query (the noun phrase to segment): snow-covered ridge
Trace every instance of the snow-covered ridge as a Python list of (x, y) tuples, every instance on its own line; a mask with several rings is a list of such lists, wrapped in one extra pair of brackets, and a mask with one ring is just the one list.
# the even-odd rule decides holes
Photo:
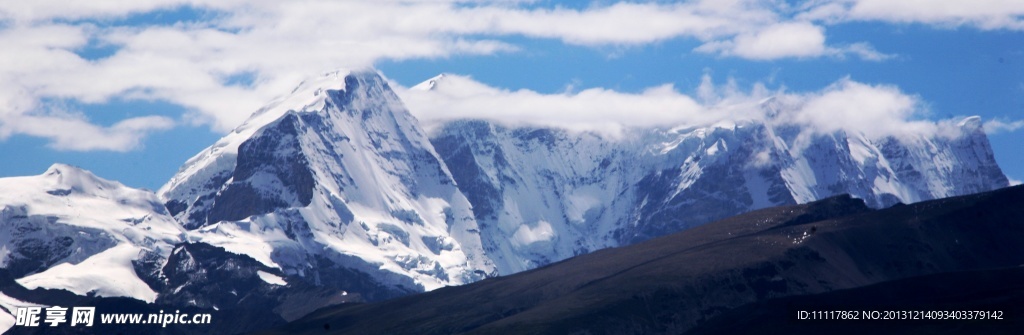
[(172, 244), (181, 240), (185, 231), (166, 215), (166, 210), (157, 196), (149, 191), (130, 188), (119, 183), (100, 178), (88, 171), (72, 166), (54, 163), (43, 175), (23, 177), (0, 178), (0, 205), (13, 217), (45, 216), (57, 223), (76, 227), (96, 229), (111, 233), (111, 237), (121, 242), (140, 244), (155, 241)]
[(364, 72), (338, 72), (319, 82), (302, 84), (294, 92), (254, 114), (251, 120), (187, 163), (161, 191), (170, 213), (201, 241), (252, 257), (269, 266), (316, 283), (330, 268), (349, 268), (369, 274), (388, 287), (420, 290), (473, 281), (495, 271), (481, 248), (476, 224), (467, 202), (414, 119), (378, 73)]
[(182, 188), (183, 181), (180, 176), (201, 176), (208, 179), (216, 177), (234, 168), (234, 160), (239, 146), (261, 128), (274, 121), (279, 119), (286, 113), (293, 110), (302, 111), (314, 111), (322, 109), (327, 97), (326, 90), (345, 90), (345, 77), (353, 71), (337, 70), (303, 81), (290, 93), (277, 98), (273, 100), (256, 112), (247, 120), (213, 145), (191, 158), (181, 167), (176, 175), (156, 193), (166, 198), (169, 194), (180, 198), (184, 194), (194, 195), (194, 190)]
[(118, 183), (97, 177), (90, 172), (69, 165), (55, 164), (41, 175), (0, 179), (0, 263), (19, 277), (18, 282), (29, 288), (41, 287), (68, 290), (82, 295), (92, 292), (100, 296), (125, 296), (147, 301), (154, 301), (157, 295), (135, 273), (132, 262), (149, 254), (166, 256), (173, 245), (184, 239), (185, 232), (167, 213), (158, 197), (152, 192), (130, 188)]
[[(511, 126), (489, 120), (457, 120), (444, 123), (430, 139), (474, 207), (485, 248), (504, 274), (513, 273), (602, 248), (624, 245), (652, 238), (755, 209), (818, 200), (847, 192), (876, 208), (985, 191), (1010, 185), (998, 166), (976, 117), (971, 117), (934, 136), (912, 133), (897, 137), (872, 138), (864, 134), (841, 131), (818, 133), (790, 124), (742, 120), (695, 127), (633, 128), (613, 138), (598, 132), (578, 132), (555, 127)], [(762, 103), (763, 108), (776, 108), (770, 100)]]

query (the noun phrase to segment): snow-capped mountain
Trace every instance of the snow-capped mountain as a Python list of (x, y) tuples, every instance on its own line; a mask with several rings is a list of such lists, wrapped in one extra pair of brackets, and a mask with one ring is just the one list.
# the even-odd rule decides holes
[[(780, 118), (735, 120), (701, 125), (625, 128), (616, 135), (525, 124), (508, 125), (482, 117), (433, 124), (429, 135), (376, 71), (335, 71), (301, 83), (296, 89), (256, 112), (249, 120), (192, 159), (157, 193), (128, 188), (80, 169), (58, 164), (39, 176), (0, 179), (0, 263), (23, 287), (65, 289), (80, 295), (131, 297), (156, 304), (213, 309), (243, 308), (257, 304), (288, 320), (322, 306), (350, 300), (377, 300), (519, 272), (603, 248), (628, 245), (759, 208), (809, 202), (847, 192), (875, 208), (1002, 188), (1009, 184), (996, 163), (978, 117), (967, 118), (937, 135), (908, 134), (874, 138), (851, 132), (816, 133)], [(783, 115), (790, 106), (769, 99), (756, 105), (770, 115)], [(429, 91), (443, 87), (447, 77), (436, 77), (413, 89)]]
[[(364, 299), (359, 293), (381, 286), (364, 278), (346, 281), (356, 294), (337, 296), (335, 291), (308, 285), (289, 285), (280, 269), (268, 267), (248, 256), (236, 254), (202, 242), (204, 231), (187, 231), (169, 214), (160, 198), (153, 191), (135, 189), (96, 176), (90, 172), (69, 165), (55, 164), (39, 176), (0, 178), (0, 278), (10, 278), (12, 283), (0, 283), (0, 333), (12, 327), (14, 307), (29, 305), (33, 306), (71, 303), (53, 290), (61, 290), (92, 299), (131, 298), (148, 303), (179, 308), (230, 309), (253, 309), (249, 304), (258, 303), (265, 309), (255, 313), (265, 317), (272, 324), (273, 318), (290, 319), (327, 304)], [(269, 312), (279, 306), (293, 306), (287, 311)], [(302, 304), (294, 303), (295, 297), (302, 297)]]
[[(780, 120), (737, 120), (702, 126), (634, 128), (612, 136), (596, 132), (582, 132), (542, 126), (510, 125), (484, 120), (459, 120), (444, 122), (431, 133), (431, 141), (473, 206), (487, 253), (497, 263), (500, 274), (510, 274), (602, 248), (627, 245), (756, 209), (812, 201), (848, 192), (875, 208), (997, 189), (1010, 185), (995, 161), (978, 117), (969, 117), (939, 136), (913, 134), (876, 138), (842, 131), (820, 134)], [(767, 99), (755, 107), (766, 109), (765, 115), (777, 115), (792, 107)], [(446, 77), (439, 76), (413, 88), (430, 91), (445, 86)]]
[(383, 79), (373, 71), (341, 72), (330, 73), (300, 85), (290, 94), (254, 114), (250, 120), (206, 150), (188, 161), (160, 192), (171, 214), (186, 228), (197, 230), (199, 240), (235, 253), (247, 255), (272, 268), (314, 284), (334, 286), (354, 270), (382, 286), (384, 292), (368, 298), (375, 299), (474, 281), (496, 272), (481, 246), (478, 228), (469, 203), (457, 187), (446, 166), (440, 161), (424, 133)]
[(151, 192), (129, 188), (119, 183), (102, 179), (85, 170), (62, 164), (55, 164), (40, 176), (0, 178), (0, 263), (24, 286), (31, 289), (36, 287), (66, 289), (77, 294), (94, 294), (98, 296), (125, 296), (151, 302), (158, 296), (135, 272), (133, 263), (145, 258), (167, 258), (175, 244), (185, 239), (185, 232), (167, 213), (160, 199)]
[[(79, 295), (93, 295), (99, 297), (129, 297), (153, 303), (159, 295), (136, 270), (135, 264), (144, 259), (164, 259), (170, 255), (174, 245), (185, 239), (186, 232), (167, 213), (161, 201), (154, 193), (127, 187), (119, 183), (103, 179), (77, 167), (55, 163), (41, 175), (22, 177), (0, 178), (0, 267), (25, 288), (64, 289)], [(17, 300), (0, 293), (0, 333), (13, 326), (13, 308), (27, 305), (38, 306), (38, 302)]]

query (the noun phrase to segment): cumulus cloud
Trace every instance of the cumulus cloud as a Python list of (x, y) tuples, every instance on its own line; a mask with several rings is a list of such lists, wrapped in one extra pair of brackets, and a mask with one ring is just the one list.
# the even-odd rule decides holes
[(842, 57), (848, 54), (856, 55), (862, 59), (874, 61), (880, 61), (893, 57), (877, 51), (867, 43), (857, 43), (843, 47), (826, 45), (826, 35), (823, 27), (807, 22), (786, 22), (768, 26), (756, 31), (740, 34), (730, 40), (708, 42), (695, 49), (697, 52), (711, 53), (754, 60), (774, 60), (786, 58), (812, 58), (825, 56)]
[[(125, 143), (166, 127), (121, 128), (92, 125), (86, 118), (71, 118), (39, 110), (42, 99), (61, 99), (100, 104), (115, 99), (160, 100), (183, 106), (186, 112), (177, 123), (201, 123), (223, 132), (233, 128), (266, 101), (289, 90), (303, 78), (329, 69), (371, 66), (378, 61), (449, 57), (453, 55), (484, 55), (519, 51), (510, 36), (558, 40), (567, 44), (587, 46), (641, 46), (672, 39), (690, 39), (702, 44), (696, 51), (757, 60), (853, 56), (868, 60), (883, 60), (889, 57), (864, 42), (847, 45), (828, 45), (826, 25), (845, 20), (872, 20), (938, 23), (959, 22), (982, 27), (1013, 27), (1021, 15), (1014, 5), (991, 0), (971, 9), (949, 1), (941, 1), (949, 10), (905, 18), (884, 16), (886, 3), (867, 1), (818, 1), (797, 8), (780, 1), (746, 0), (702, 0), (679, 2), (599, 2), (583, 8), (539, 6), (526, 1), (395, 0), (391, 1), (156, 0), (0, 1), (0, 44), (5, 46), (0, 73), (0, 135), (24, 134), (49, 138), (55, 147), (71, 150), (119, 150), (136, 146)], [(671, 88), (659, 87), (637, 96), (596, 88), (561, 97), (545, 97), (547, 103), (572, 110), (583, 108), (575, 102), (581, 97), (611, 102), (628, 98), (653, 101), (635, 103), (653, 108), (659, 102), (685, 111), (687, 98), (668, 94)], [(44, 116), (83, 125), (111, 143), (104, 145), (73, 145), (55, 133), (11, 125)], [(182, 21), (138, 25), (137, 15), (186, 16)], [(83, 58), (83, 50), (96, 47), (106, 48), (110, 53)], [(517, 90), (518, 98), (538, 98)], [(983, 18), (1005, 23), (981, 24)]]
[(696, 51), (715, 53), (758, 60), (770, 60), (791, 57), (805, 58), (810, 57), (817, 57), (825, 54), (826, 50), (824, 29), (807, 22), (799, 22), (797, 23), (782, 23), (766, 27), (759, 31), (741, 34), (730, 41), (717, 41), (708, 43), (698, 47)]
[[(62, 99), (101, 104), (114, 98), (168, 101), (186, 108), (185, 120), (206, 124), (221, 132), (233, 128), (266, 101), (289, 90), (303, 78), (327, 69), (365, 67), (383, 59), (397, 60), (514, 52), (518, 47), (496, 38), (513, 35), (553, 39), (577, 45), (639, 45), (677, 37), (710, 38), (737, 33), (740, 29), (776, 19), (772, 11), (756, 6), (726, 6), (701, 2), (677, 4), (651, 3), (621, 3), (577, 9), (518, 6), (518, 1), (238, 1), (166, 0), (127, 1), (113, 0), (68, 3), (60, 1), (42, 0), (30, 2), (0, 2), (0, 43), (13, 52), (6, 53), (0, 67), (0, 114), (5, 124), (14, 124), (18, 118), (38, 113), (38, 102), (45, 99)], [(176, 11), (196, 14), (184, 22), (149, 25), (127, 25), (119, 21), (136, 15)], [(52, 133), (7, 126), (4, 134), (18, 133), (49, 138), (56, 143), (64, 143)], [(79, 54), (83, 48), (99, 45), (112, 50), (111, 54), (89, 59)], [(79, 146), (54, 144), (67, 149), (122, 148), (121, 142), (104, 145)], [(239, 76), (251, 77), (251, 82), (232, 83)], [(92, 127), (98, 132), (114, 133), (112, 128)], [(127, 138), (120, 135), (98, 138)]]
[(823, 133), (828, 133), (842, 130), (859, 132), (872, 137), (878, 137), (909, 132), (932, 132), (936, 126), (934, 122), (920, 120), (923, 109), (919, 98), (904, 93), (894, 86), (862, 84), (846, 78), (838, 81), (822, 91), (805, 95), (801, 105), (792, 116), (794, 123), (805, 124)]

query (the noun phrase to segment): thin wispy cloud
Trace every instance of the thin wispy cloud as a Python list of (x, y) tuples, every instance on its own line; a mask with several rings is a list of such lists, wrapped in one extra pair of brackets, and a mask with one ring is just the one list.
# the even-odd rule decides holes
[(982, 124), (987, 134), (995, 134), (1015, 131), (1019, 129), (1024, 128), (1024, 120), (1009, 121), (999, 120), (989, 120)]
[(803, 18), (833, 22), (859, 21), (924, 24), (951, 27), (967, 26), (987, 30), (1005, 29), (1010, 30), (1024, 30), (1024, 2), (1012, 0), (979, 0), (971, 1), (949, 0), (836, 0), (834, 1), (813, 1), (806, 3), (799, 16)]

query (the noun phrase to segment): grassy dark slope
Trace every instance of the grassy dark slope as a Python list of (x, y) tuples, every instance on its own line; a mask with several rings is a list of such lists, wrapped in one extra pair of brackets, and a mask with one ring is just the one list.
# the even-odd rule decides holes
[(1024, 187), (1016, 187), (990, 192), (871, 211), (855, 198), (836, 197), (809, 204), (759, 210), (632, 246), (599, 251), (526, 272), (378, 303), (349, 305), (321, 310), (270, 333), (345, 334), (564, 333), (621, 334), (683, 333), (749, 304), (787, 296), (808, 295), (859, 287), (916, 276), (959, 271), (1003, 268), (1024, 264)]

